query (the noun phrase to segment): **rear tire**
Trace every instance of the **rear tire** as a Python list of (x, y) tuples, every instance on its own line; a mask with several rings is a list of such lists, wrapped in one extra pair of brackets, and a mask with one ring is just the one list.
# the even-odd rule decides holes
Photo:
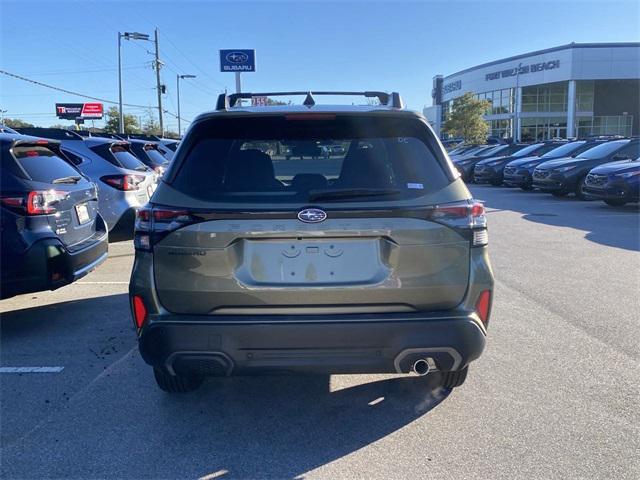
[(458, 371), (442, 372), (442, 386), (446, 388), (453, 388), (461, 386), (465, 381), (467, 376), (468, 370), (468, 366), (463, 369)]
[(497, 187), (502, 185), (502, 180), (491, 180), (490, 183), (493, 186)]
[(567, 196), (569, 192), (563, 191), (553, 191), (555, 192), (551, 192), (554, 197), (561, 198)]
[(520, 188), (524, 191), (531, 191), (535, 188), (531, 185), (520, 185), (522, 186)]
[(154, 377), (159, 388), (164, 391), (170, 393), (185, 393), (193, 391), (200, 387), (205, 379), (198, 377), (176, 376), (171, 375), (160, 369), (154, 367)]
[(608, 206), (616, 207), (620, 207), (626, 204), (627, 202), (624, 200), (610, 199), (604, 200), (604, 201)]

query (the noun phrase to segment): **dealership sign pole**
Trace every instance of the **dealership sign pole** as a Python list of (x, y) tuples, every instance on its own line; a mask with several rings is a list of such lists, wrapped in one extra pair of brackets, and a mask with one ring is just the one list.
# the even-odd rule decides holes
[(236, 89), (236, 93), (241, 93), (241, 78), (240, 74), (243, 72), (255, 72), (256, 68), (256, 59), (255, 50), (251, 49), (228, 49), (226, 50), (220, 50), (220, 66), (221, 72), (231, 72), (235, 73)]

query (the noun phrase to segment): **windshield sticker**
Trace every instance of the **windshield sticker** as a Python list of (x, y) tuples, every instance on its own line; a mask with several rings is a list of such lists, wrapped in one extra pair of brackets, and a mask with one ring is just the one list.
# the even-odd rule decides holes
[(412, 189), (424, 189), (424, 185), (421, 183), (407, 183), (407, 188)]

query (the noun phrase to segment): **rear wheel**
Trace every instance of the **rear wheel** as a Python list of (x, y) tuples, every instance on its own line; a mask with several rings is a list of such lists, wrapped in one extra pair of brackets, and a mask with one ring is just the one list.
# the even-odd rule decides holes
[(612, 199), (608, 199), (603, 201), (610, 206), (618, 207), (622, 206), (626, 204), (626, 201), (624, 200)]
[(493, 186), (498, 186), (502, 185), (502, 180), (491, 180), (490, 183)]
[(569, 192), (563, 191), (555, 191), (551, 193), (553, 194), (552, 195), (559, 198), (567, 196)]
[(522, 184), (520, 188), (524, 191), (532, 191), (534, 189), (532, 185), (526, 184), (523, 185)]
[(200, 377), (174, 376), (169, 374), (158, 368), (154, 368), (154, 377), (159, 388), (168, 393), (185, 393), (193, 391), (200, 387), (204, 379)]
[(467, 376), (468, 370), (468, 366), (463, 369), (458, 371), (442, 372), (442, 386), (448, 388), (453, 388), (461, 386), (465, 381)]

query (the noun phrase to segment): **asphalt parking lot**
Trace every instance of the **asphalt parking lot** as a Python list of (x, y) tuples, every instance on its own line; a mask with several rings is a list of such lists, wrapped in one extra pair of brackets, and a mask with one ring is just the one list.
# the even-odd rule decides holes
[(275, 377), (215, 379), (193, 394), (173, 396), (161, 392), (137, 352), (126, 292), (134, 252), (131, 242), (112, 243), (108, 262), (79, 282), (56, 291), (25, 295), (0, 302), (1, 322), (1, 367), (65, 367), (57, 373), (1, 373), (1, 414), (2, 478), (303, 478), (598, 478), (637, 479), (640, 475), (638, 360), (640, 355), (640, 216), (637, 206), (610, 208), (599, 202), (584, 202), (502, 188), (473, 186), (474, 196), (485, 201), (489, 212), (491, 256), (496, 277), (496, 294), (487, 351), (471, 368), (466, 384), (452, 392), (433, 390), (422, 378), (390, 376)]

